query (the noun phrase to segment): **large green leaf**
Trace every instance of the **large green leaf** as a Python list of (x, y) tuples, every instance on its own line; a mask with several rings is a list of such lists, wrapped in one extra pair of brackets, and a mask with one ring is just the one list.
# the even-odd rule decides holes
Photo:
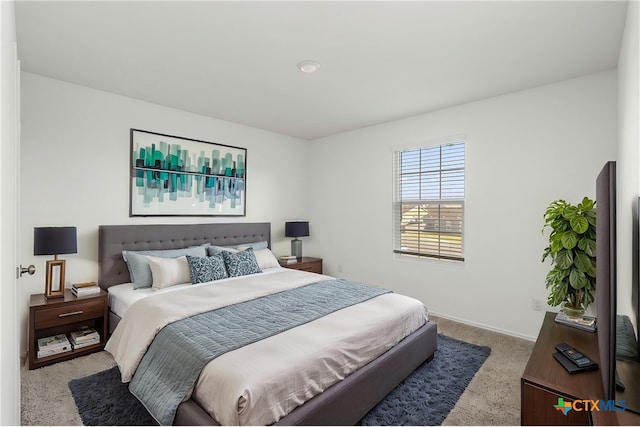
[(570, 227), (570, 226), (569, 222), (561, 217), (559, 217), (552, 221), (550, 225), (555, 232), (560, 232), (564, 231)]
[(561, 238), (556, 240), (552, 241), (550, 246), (552, 254), (553, 253), (557, 253), (563, 249), (563, 247), (564, 249)]
[(588, 256), (593, 257), (597, 256), (596, 255), (596, 245), (595, 240), (586, 237), (582, 237), (578, 243), (578, 248), (585, 252)]
[[(556, 306), (564, 302), (567, 298), (569, 290), (569, 284), (562, 282), (555, 282), (550, 286), (551, 288), (550, 293), (548, 299), (548, 304), (552, 306)], [(546, 284), (549, 285), (549, 283)]]
[(558, 276), (558, 270), (554, 267), (553, 269), (548, 272), (545, 278), (545, 283), (547, 288), (555, 284), (559, 281)]
[(573, 256), (572, 251), (568, 250), (561, 250), (556, 254), (555, 261), (556, 265), (561, 269), (568, 269), (573, 263)]
[(580, 215), (573, 216), (570, 220), (571, 227), (576, 233), (581, 234), (585, 233), (588, 229), (589, 228), (589, 224), (586, 218)]
[(567, 202), (560, 200), (552, 202), (545, 211), (544, 217), (546, 222), (550, 222), (559, 216), (561, 216), (564, 209), (568, 204)]
[(595, 202), (587, 197), (584, 197), (581, 203), (579, 203), (577, 207), (580, 211), (585, 212), (594, 209), (595, 203)]
[(562, 246), (566, 249), (572, 249), (578, 244), (579, 238), (578, 234), (576, 234), (573, 230), (569, 230), (562, 233), (561, 238)]
[(574, 256), (574, 260), (573, 265), (581, 272), (587, 274), (590, 272), (595, 272), (594, 264), (592, 260), (589, 256), (582, 252), (576, 252)]
[(596, 263), (594, 258), (589, 257), (587, 262), (586, 260), (585, 263), (586, 269), (584, 272), (590, 279), (594, 281), (594, 290), (595, 288), (595, 280), (597, 271), (596, 270)]
[(562, 215), (564, 218), (570, 220), (578, 214), (578, 208), (573, 206), (568, 206), (564, 208)]
[(568, 276), (570, 270), (564, 270), (557, 268), (559, 267), (555, 267), (547, 273), (545, 280), (547, 289), (550, 286), (566, 286), (566, 284), (563, 285), (563, 281), (568, 283), (568, 278), (564, 279)]
[(569, 278), (569, 282), (573, 288), (577, 290), (580, 289), (584, 288), (588, 281), (584, 273), (581, 272), (575, 269), (573, 269), (570, 274)]

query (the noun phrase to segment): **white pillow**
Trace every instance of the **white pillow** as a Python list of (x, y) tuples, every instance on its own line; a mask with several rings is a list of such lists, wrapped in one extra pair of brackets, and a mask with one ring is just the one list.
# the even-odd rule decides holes
[(263, 248), (265, 249), (254, 250), (254, 254), (259, 267), (262, 270), (275, 267), (281, 267), (277, 259), (272, 252), (267, 248)]
[(185, 256), (174, 258), (167, 258), (148, 256), (146, 256), (152, 275), (152, 289), (156, 290), (168, 287), (173, 285), (189, 283), (191, 282), (189, 266)]

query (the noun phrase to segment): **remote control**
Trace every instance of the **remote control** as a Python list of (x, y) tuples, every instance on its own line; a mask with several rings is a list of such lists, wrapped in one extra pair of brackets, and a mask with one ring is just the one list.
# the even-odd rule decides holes
[(577, 366), (582, 368), (591, 365), (595, 363), (583, 354), (571, 346), (565, 343), (556, 344), (555, 348)]

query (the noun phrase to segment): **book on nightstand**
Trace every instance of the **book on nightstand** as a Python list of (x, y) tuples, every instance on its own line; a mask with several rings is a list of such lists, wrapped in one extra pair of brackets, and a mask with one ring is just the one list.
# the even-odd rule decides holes
[(282, 255), (284, 256), (280, 256), (279, 260), (283, 263), (288, 264), (292, 264), (297, 262), (297, 258), (295, 256), (291, 255)]
[(37, 355), (38, 358), (49, 356), (69, 351), (71, 351), (72, 348), (70, 343), (65, 334), (61, 334), (53, 336), (41, 338), (37, 340), (38, 344), (38, 348)]
[(71, 344), (75, 350), (76, 349), (77, 349), (89, 346), (100, 343), (100, 339), (99, 336), (89, 340), (82, 341), (80, 342), (75, 342), (72, 338), (71, 340)]
[(100, 336), (98, 332), (94, 329), (87, 326), (81, 326), (79, 330), (73, 331), (69, 334), (69, 338), (72, 345), (74, 349), (76, 349), (100, 343)]
[(99, 333), (94, 329), (87, 326), (82, 326), (76, 331), (71, 331), (70, 336), (71, 340), (75, 342), (84, 342), (92, 340), (96, 338), (100, 339)]
[(77, 297), (92, 295), (100, 293), (100, 287), (94, 282), (88, 282), (82, 283), (73, 284), (71, 290), (73, 294)]

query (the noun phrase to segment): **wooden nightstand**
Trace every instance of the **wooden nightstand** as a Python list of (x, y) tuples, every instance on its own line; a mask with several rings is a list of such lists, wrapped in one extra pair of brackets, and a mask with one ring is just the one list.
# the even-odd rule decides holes
[[(103, 290), (98, 294), (78, 298), (73, 295), (70, 289), (65, 289), (64, 298), (46, 299), (43, 294), (35, 294), (30, 297), (28, 336), (28, 345), (29, 369), (33, 369), (103, 350), (107, 337), (107, 328), (108, 310), (107, 293)], [(101, 341), (97, 344), (46, 357), (37, 358), (37, 339), (58, 334), (66, 334), (79, 329), (83, 324), (97, 330), (101, 337)]]
[(287, 264), (286, 262), (279, 261), (280, 265), (286, 268), (299, 270), (322, 274), (323, 270), (322, 258), (307, 257), (303, 257), (298, 259), (296, 263), (291, 264)]

